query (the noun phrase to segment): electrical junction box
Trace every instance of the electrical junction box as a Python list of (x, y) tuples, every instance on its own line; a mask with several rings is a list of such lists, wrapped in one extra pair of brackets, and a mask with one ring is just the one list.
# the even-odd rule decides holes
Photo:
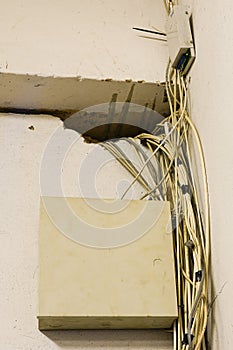
[(169, 54), (173, 67), (181, 71), (182, 74), (187, 74), (195, 58), (194, 44), (191, 30), (190, 21), (190, 14), (186, 6), (179, 5), (174, 5), (168, 18), (166, 25), (167, 43), (168, 41)]
[(169, 202), (156, 201), (87, 199), (79, 198), (42, 197), (40, 219), (39, 248), (39, 308), (38, 317), (40, 330), (63, 329), (126, 329), (169, 328), (177, 317), (177, 307), (172, 234), (171, 230), (170, 209)]

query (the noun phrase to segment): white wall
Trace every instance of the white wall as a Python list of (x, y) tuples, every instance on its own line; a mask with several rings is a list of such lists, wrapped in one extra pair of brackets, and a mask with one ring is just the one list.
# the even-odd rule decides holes
[[(0, 15), (0, 26), (2, 35), (0, 40), (1, 72), (72, 76), (80, 75), (98, 79), (107, 78), (155, 81), (163, 78), (167, 52), (166, 44), (150, 39), (144, 40), (128, 29), (135, 25), (148, 27), (152, 25), (160, 28), (164, 27), (164, 12), (162, 8), (162, 1), (118, 1), (119, 7), (112, 1), (95, 1), (97, 8), (93, 10), (93, 1), (43, 1), (16, 0), (2, 3)], [(57, 119), (49, 118), (9, 116), (1, 119), (1, 147), (3, 159), (1, 163), (1, 230), (0, 234), (1, 278), (0, 298), (1, 308), (1, 323), (0, 350), (58, 349), (109, 348), (117, 346), (121, 349), (130, 348), (162, 349), (168, 348), (171, 340), (169, 335), (155, 332), (58, 332), (45, 336), (36, 330), (37, 256), (37, 244), (39, 201), (39, 177), (40, 161), (46, 142), (58, 124)], [(233, 265), (231, 222), (233, 205), (232, 194), (233, 160), (232, 115), (231, 117), (233, 84), (232, 51), (232, 18), (233, 6), (230, 0), (215, 0), (210, 2), (197, 0), (193, 4), (193, 15), (197, 57), (192, 72), (191, 90), (192, 116), (199, 130), (204, 148), (207, 166), (211, 204), (213, 296), (218, 296), (213, 305), (213, 326), (210, 336), (213, 349), (230, 349), (233, 342), (232, 301), (232, 293), (233, 281), (231, 269)], [(36, 126), (34, 132), (27, 128), (32, 124)], [(85, 34), (88, 34), (89, 40), (85, 42)]]
[[(53, 134), (62, 124), (59, 119), (47, 116), (25, 116), (0, 114), (0, 134), (1, 156), (0, 176), (1, 180), (0, 187), (1, 194), (0, 199), (1, 216), (0, 237), (0, 350), (48, 350), (71, 349), (76, 350), (87, 349), (110, 349), (117, 348), (122, 350), (127, 349), (148, 350), (157, 349), (161, 350), (172, 349), (172, 335), (168, 333), (159, 331), (57, 331), (41, 333), (37, 328), (37, 309), (38, 245), (40, 186), (40, 165), (48, 142)], [(103, 165), (104, 157), (108, 160), (107, 153), (105, 157), (98, 146), (84, 144), (80, 138), (69, 151), (62, 167), (62, 182), (65, 195), (70, 196), (77, 196), (81, 195), (78, 179), (79, 170), (86, 164), (96, 185), (96, 193), (90, 187), (90, 179), (87, 173), (87, 180), (81, 183), (82, 190), (86, 190), (85, 195), (94, 197), (115, 198), (118, 192), (122, 193), (131, 179), (123, 168), (114, 160), (110, 161), (97, 172), (89, 156), (94, 155), (95, 159), (99, 157)], [(62, 152), (65, 142), (61, 142), (54, 150), (50, 161), (55, 163)], [(43, 193), (49, 195), (59, 195), (52, 182)], [(73, 137), (74, 130), (61, 130), (65, 137), (63, 140)], [(132, 194), (134, 199), (142, 191), (138, 186)], [(28, 128), (34, 126), (34, 131)]]
[[(15, 0), (7, 1), (1, 0), (0, 25), (1, 36), (0, 41), (0, 68), (1, 72), (37, 74), (44, 76), (79, 76), (83, 78), (100, 79), (111, 78), (115, 80), (131, 79), (135, 81), (144, 80), (148, 82), (164, 80), (164, 75), (167, 59), (167, 47), (166, 42), (154, 40), (154, 35), (146, 35), (132, 30), (132, 27), (136, 26), (152, 29), (152, 25), (164, 31), (164, 22), (166, 14), (162, 1), (144, 0), (65, 0)], [(141, 36), (148, 36), (147, 40)]]
[(125, 102), (134, 81), (134, 88), (132, 102), (152, 107), (156, 99), (156, 110), (165, 114), (168, 110), (168, 103), (164, 102), (164, 87), (154, 83), (164, 81), (168, 50), (166, 41), (151, 34), (134, 31), (132, 27), (136, 26), (152, 29), (154, 25), (163, 31), (166, 15), (162, 0), (84, 0), (14, 0), (8, 1), (0, 0), (0, 30), (3, 34), (0, 38), (0, 107), (8, 110), (14, 108), (18, 109), (69, 110), (76, 111), (94, 104), (109, 102), (113, 94), (117, 94), (117, 101)]
[(233, 303), (232, 299), (233, 279), (232, 267), (233, 263), (232, 249), (233, 245), (232, 225), (233, 199), (233, 132), (232, 111), (233, 69), (232, 59), (233, 51), (233, 42), (232, 38), (233, 26), (232, 18), (233, 8), (232, 2), (227, 0), (203, 1), (193, 1), (193, 16), (197, 58), (191, 73), (191, 101), (192, 117), (197, 126), (203, 144), (206, 160), (209, 186), (211, 210), (212, 276), (213, 281), (212, 300), (216, 297), (212, 310), (212, 327), (209, 333), (209, 338), (212, 345), (211, 349), (216, 350), (222, 349), (227, 350), (232, 349), (233, 337), (233, 324), (232, 317)]
[[(160, 29), (164, 30), (165, 12), (162, 1), (144, 0), (115, 1), (111, 0), (70, 0), (66, 1), (60, 0), (14, 0), (6, 2), (0, 0), (0, 27), (2, 34), (0, 40), (0, 70), (2, 77), (0, 84), (0, 90), (12, 92), (11, 84), (15, 81), (13, 74), (22, 74), (25, 83), (31, 84), (29, 75), (69, 77), (79, 80), (83, 78), (97, 80), (110, 78), (116, 80), (126, 80), (154, 82), (163, 80), (167, 58), (167, 44), (163, 41), (155, 41), (153, 35), (142, 35), (132, 30), (133, 25), (150, 28), (154, 25)], [(0, 204), (1, 210), (0, 253), (1, 260), (0, 269), (1, 282), (0, 295), (0, 350), (30, 350), (87, 349), (109, 349), (113, 348), (126, 349), (171, 349), (173, 336), (169, 333), (156, 331), (84, 331), (40, 333), (37, 329), (37, 283), (38, 263), (37, 259), (40, 185), (39, 181), (40, 163), (47, 142), (61, 122), (56, 118), (41, 116), (0, 115), (0, 139), (2, 159), (0, 168), (1, 188)], [(66, 195), (78, 195), (79, 191), (76, 185), (77, 167), (93, 147), (79, 143), (78, 150), (72, 149), (64, 165), (63, 179)], [(100, 176), (97, 185), (100, 196), (115, 197), (117, 189), (115, 183), (125, 172), (114, 162), (107, 165), (107, 171), (115, 173), (111, 180), (108, 176), (107, 187), (105, 170)], [(20, 104), (12, 105), (10, 97), (4, 96), (1, 107), (24, 107)], [(45, 92), (40, 90), (36, 98), (40, 101)], [(37, 89), (43, 87), (40, 81), (34, 84)], [(19, 84), (18, 94), (22, 94), (22, 85)], [(122, 90), (121, 85), (116, 92), (120, 94)], [(34, 130), (27, 129), (33, 124)]]

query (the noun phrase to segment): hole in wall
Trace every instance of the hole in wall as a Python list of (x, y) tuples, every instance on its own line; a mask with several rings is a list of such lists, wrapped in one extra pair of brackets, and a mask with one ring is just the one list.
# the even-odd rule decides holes
[(152, 133), (158, 123), (162, 121), (164, 117), (146, 106), (141, 106), (126, 102), (126, 103), (115, 102), (108, 104), (103, 104), (91, 107), (86, 110), (76, 113), (62, 122), (65, 128), (74, 130), (82, 135), (86, 142), (95, 142), (95, 143), (123, 137), (134, 137), (139, 134), (144, 132), (147, 133)]
[(118, 97), (117, 93), (113, 93), (109, 102), (92, 106), (74, 114), (70, 117), (64, 120), (64, 128), (72, 129), (81, 134), (87, 142), (99, 142), (124, 137), (134, 137), (143, 132), (152, 133), (156, 126), (163, 118), (160, 114), (155, 111), (156, 102), (157, 96), (155, 95), (154, 100), (152, 104), (152, 108), (148, 108), (148, 102), (144, 106), (132, 103), (135, 88), (135, 84), (132, 84), (125, 100), (125, 102), (117, 102)]
[[(152, 132), (158, 123), (163, 119), (162, 117), (157, 119), (152, 117), (150, 118), (146, 118), (139, 115), (137, 121), (135, 118), (131, 123), (128, 117), (124, 123), (115, 121), (113, 122), (108, 121), (108, 116), (104, 115), (90, 115), (83, 115), (73, 118), (72, 116), (64, 121), (64, 127), (70, 129), (74, 130), (79, 133), (83, 136), (86, 142), (93, 142), (95, 143), (105, 141), (110, 139), (114, 139), (124, 137), (134, 137), (140, 133), (144, 133)], [(117, 117), (114, 119), (117, 120)]]

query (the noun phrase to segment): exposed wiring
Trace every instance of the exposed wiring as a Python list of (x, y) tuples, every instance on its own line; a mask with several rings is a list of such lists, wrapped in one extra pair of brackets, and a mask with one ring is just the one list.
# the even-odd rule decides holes
[[(125, 168), (133, 177), (132, 182), (120, 197), (123, 198), (136, 181), (140, 183), (145, 192), (139, 199), (147, 200), (148, 199), (169, 201), (171, 208), (171, 216), (174, 240), (174, 247), (176, 274), (177, 290), (178, 316), (173, 328), (174, 350), (206, 350), (206, 331), (208, 315), (208, 282), (209, 270), (210, 236), (209, 201), (207, 178), (203, 151), (201, 141), (197, 131), (189, 115), (188, 106), (188, 85), (185, 77), (176, 69), (172, 68), (170, 60), (166, 71), (166, 91), (171, 114), (157, 125), (152, 133), (144, 133), (132, 138), (124, 138), (129, 147), (133, 149), (139, 159), (139, 165), (133, 164), (127, 154), (121, 150), (116, 141), (107, 141), (102, 144)], [(198, 151), (201, 170), (201, 177), (203, 181), (204, 208), (201, 204), (200, 191), (194, 170), (195, 168), (191, 151), (194, 147)], [(169, 15), (177, 1), (173, 0), (164, 0), (166, 9)]]
[[(133, 138), (123, 138), (138, 156), (140, 166), (133, 164), (126, 153), (122, 151), (116, 141), (107, 141), (102, 144), (126, 169), (133, 176), (133, 180), (122, 196), (122, 199), (137, 180), (142, 185), (145, 191), (141, 199), (165, 200), (170, 202), (171, 206), (172, 224), (174, 236), (174, 248), (176, 267), (178, 314), (178, 318), (174, 326), (174, 349), (181, 350), (206, 350), (205, 335), (208, 312), (207, 305), (208, 287), (209, 259), (209, 212), (208, 191), (205, 164), (201, 142), (196, 129), (188, 113), (187, 103), (188, 95), (185, 79), (178, 71), (173, 69), (169, 61), (167, 72), (166, 90), (171, 108), (171, 115), (158, 124), (152, 134), (143, 133)], [(205, 198), (205, 209), (201, 208), (197, 182), (194, 174), (191, 150), (190, 132), (194, 138), (200, 155), (200, 162), (202, 170)], [(204, 209), (204, 216), (201, 210)]]

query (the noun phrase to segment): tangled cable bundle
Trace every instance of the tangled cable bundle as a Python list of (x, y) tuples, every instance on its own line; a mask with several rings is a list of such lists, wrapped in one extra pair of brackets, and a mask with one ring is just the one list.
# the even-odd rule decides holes
[[(171, 112), (170, 116), (157, 125), (153, 133), (145, 133), (132, 138), (124, 138), (125, 142), (135, 151), (141, 164), (140, 168), (132, 162), (116, 141), (107, 141), (101, 144), (106, 149), (133, 175), (133, 181), (123, 194), (122, 199), (137, 180), (146, 191), (140, 199), (169, 201), (171, 206), (172, 225), (174, 237), (174, 249), (176, 269), (178, 313), (178, 318), (174, 325), (174, 349), (191, 350), (206, 350), (206, 345), (205, 332), (206, 332), (208, 308), (207, 300), (209, 264), (209, 215), (208, 192), (204, 159), (201, 143), (197, 132), (188, 114), (187, 101), (187, 83), (177, 70), (173, 69), (169, 63), (166, 76), (166, 89)], [(191, 151), (191, 134), (199, 151), (202, 170), (204, 193), (204, 209), (200, 204), (200, 195), (195, 176)]]

